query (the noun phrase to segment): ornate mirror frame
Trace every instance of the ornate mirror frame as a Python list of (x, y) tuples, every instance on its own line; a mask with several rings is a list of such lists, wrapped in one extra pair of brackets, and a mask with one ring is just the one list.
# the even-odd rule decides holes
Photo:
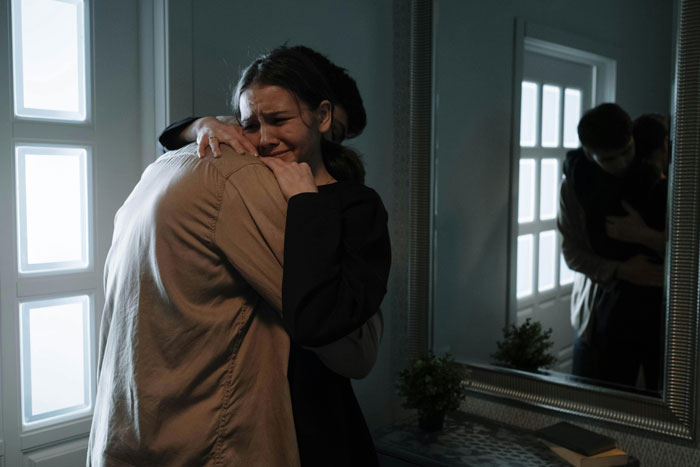
[[(696, 389), (698, 381), (698, 355), (700, 291), (699, 287), (700, 219), (700, 1), (680, 0), (676, 56), (675, 114), (672, 127), (673, 145), (673, 161), (670, 173), (672, 201), (669, 212), (669, 241), (666, 284), (667, 332), (663, 398), (654, 398), (578, 383), (566, 383), (542, 375), (482, 365), (467, 364), (469, 389), (477, 393), (628, 426), (686, 440), (694, 440), (696, 436)], [(408, 283), (408, 350), (411, 357), (428, 349), (431, 335), (432, 221), (432, 103), (433, 4), (432, 0), (411, 0), (410, 103), (409, 181), (410, 185)]]

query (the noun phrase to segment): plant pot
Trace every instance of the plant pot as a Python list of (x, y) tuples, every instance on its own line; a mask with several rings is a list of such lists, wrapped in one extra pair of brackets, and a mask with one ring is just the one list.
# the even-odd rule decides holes
[(445, 413), (443, 412), (439, 412), (437, 413), (419, 414), (419, 427), (423, 430), (427, 432), (432, 432), (440, 430), (443, 428)]

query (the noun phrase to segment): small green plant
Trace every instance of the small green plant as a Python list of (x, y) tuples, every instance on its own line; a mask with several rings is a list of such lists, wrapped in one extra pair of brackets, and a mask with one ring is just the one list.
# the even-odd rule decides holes
[(397, 384), (398, 394), (405, 398), (403, 406), (405, 408), (418, 410), (421, 426), (429, 419), (437, 417), (441, 419), (446, 413), (457, 409), (466, 396), (466, 388), (464, 382), (466, 376), (464, 367), (458, 363), (448, 354), (438, 357), (429, 351), (425, 356), (413, 360), (406, 369), (400, 372)]
[(504, 366), (526, 371), (535, 371), (539, 368), (550, 368), (556, 363), (557, 359), (550, 351), (554, 343), (551, 339), (552, 329), (543, 332), (541, 323), (537, 321), (532, 323), (530, 317), (519, 327), (512, 325), (503, 329), (504, 340), (497, 342), (497, 350), (491, 357)]

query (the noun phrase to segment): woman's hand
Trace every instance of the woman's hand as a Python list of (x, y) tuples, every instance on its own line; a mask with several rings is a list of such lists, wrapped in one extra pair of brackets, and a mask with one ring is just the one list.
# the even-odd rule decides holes
[(616, 270), (616, 274), (617, 278), (631, 283), (636, 285), (643, 286), (659, 287), (663, 286), (664, 276), (664, 265), (655, 261), (651, 258), (643, 255), (637, 255), (621, 263)]
[(663, 258), (665, 253), (665, 236), (664, 232), (655, 230), (648, 226), (638, 212), (626, 202), (622, 200), (622, 206), (629, 215), (620, 217), (616, 216), (610, 216), (606, 218), (606, 233), (610, 238), (621, 241), (640, 245), (648, 247), (658, 254), (660, 258)]
[(299, 193), (312, 192), (319, 192), (310, 167), (307, 163), (288, 162), (272, 157), (261, 157), (260, 160), (268, 166), (273, 172), (277, 180), (281, 190), (287, 200)]
[(610, 238), (624, 242), (640, 244), (645, 232), (649, 228), (644, 221), (639, 213), (626, 202), (622, 200), (622, 205), (627, 214), (626, 216), (608, 216), (606, 219), (606, 233)]
[(223, 122), (214, 117), (204, 117), (194, 121), (189, 128), (185, 130), (185, 137), (190, 141), (194, 139), (198, 144), (198, 153), (201, 158), (205, 157), (206, 153), (206, 148), (210, 147), (214, 157), (220, 157), (221, 153), (219, 145), (223, 143), (232, 147), (236, 152), (241, 153), (247, 152), (257, 156), (257, 150), (253, 144), (244, 136), (240, 125)]

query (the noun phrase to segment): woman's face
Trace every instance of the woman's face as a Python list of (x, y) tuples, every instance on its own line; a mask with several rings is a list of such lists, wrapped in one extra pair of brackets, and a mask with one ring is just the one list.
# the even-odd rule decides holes
[(257, 148), (261, 157), (276, 157), (289, 162), (307, 162), (313, 168), (322, 161), (321, 152), (321, 134), (329, 130), (331, 123), (330, 103), (323, 100), (318, 109), (312, 110), (289, 91), (278, 86), (264, 85), (253, 85), (242, 93), (240, 100), (241, 123), (245, 137)]

